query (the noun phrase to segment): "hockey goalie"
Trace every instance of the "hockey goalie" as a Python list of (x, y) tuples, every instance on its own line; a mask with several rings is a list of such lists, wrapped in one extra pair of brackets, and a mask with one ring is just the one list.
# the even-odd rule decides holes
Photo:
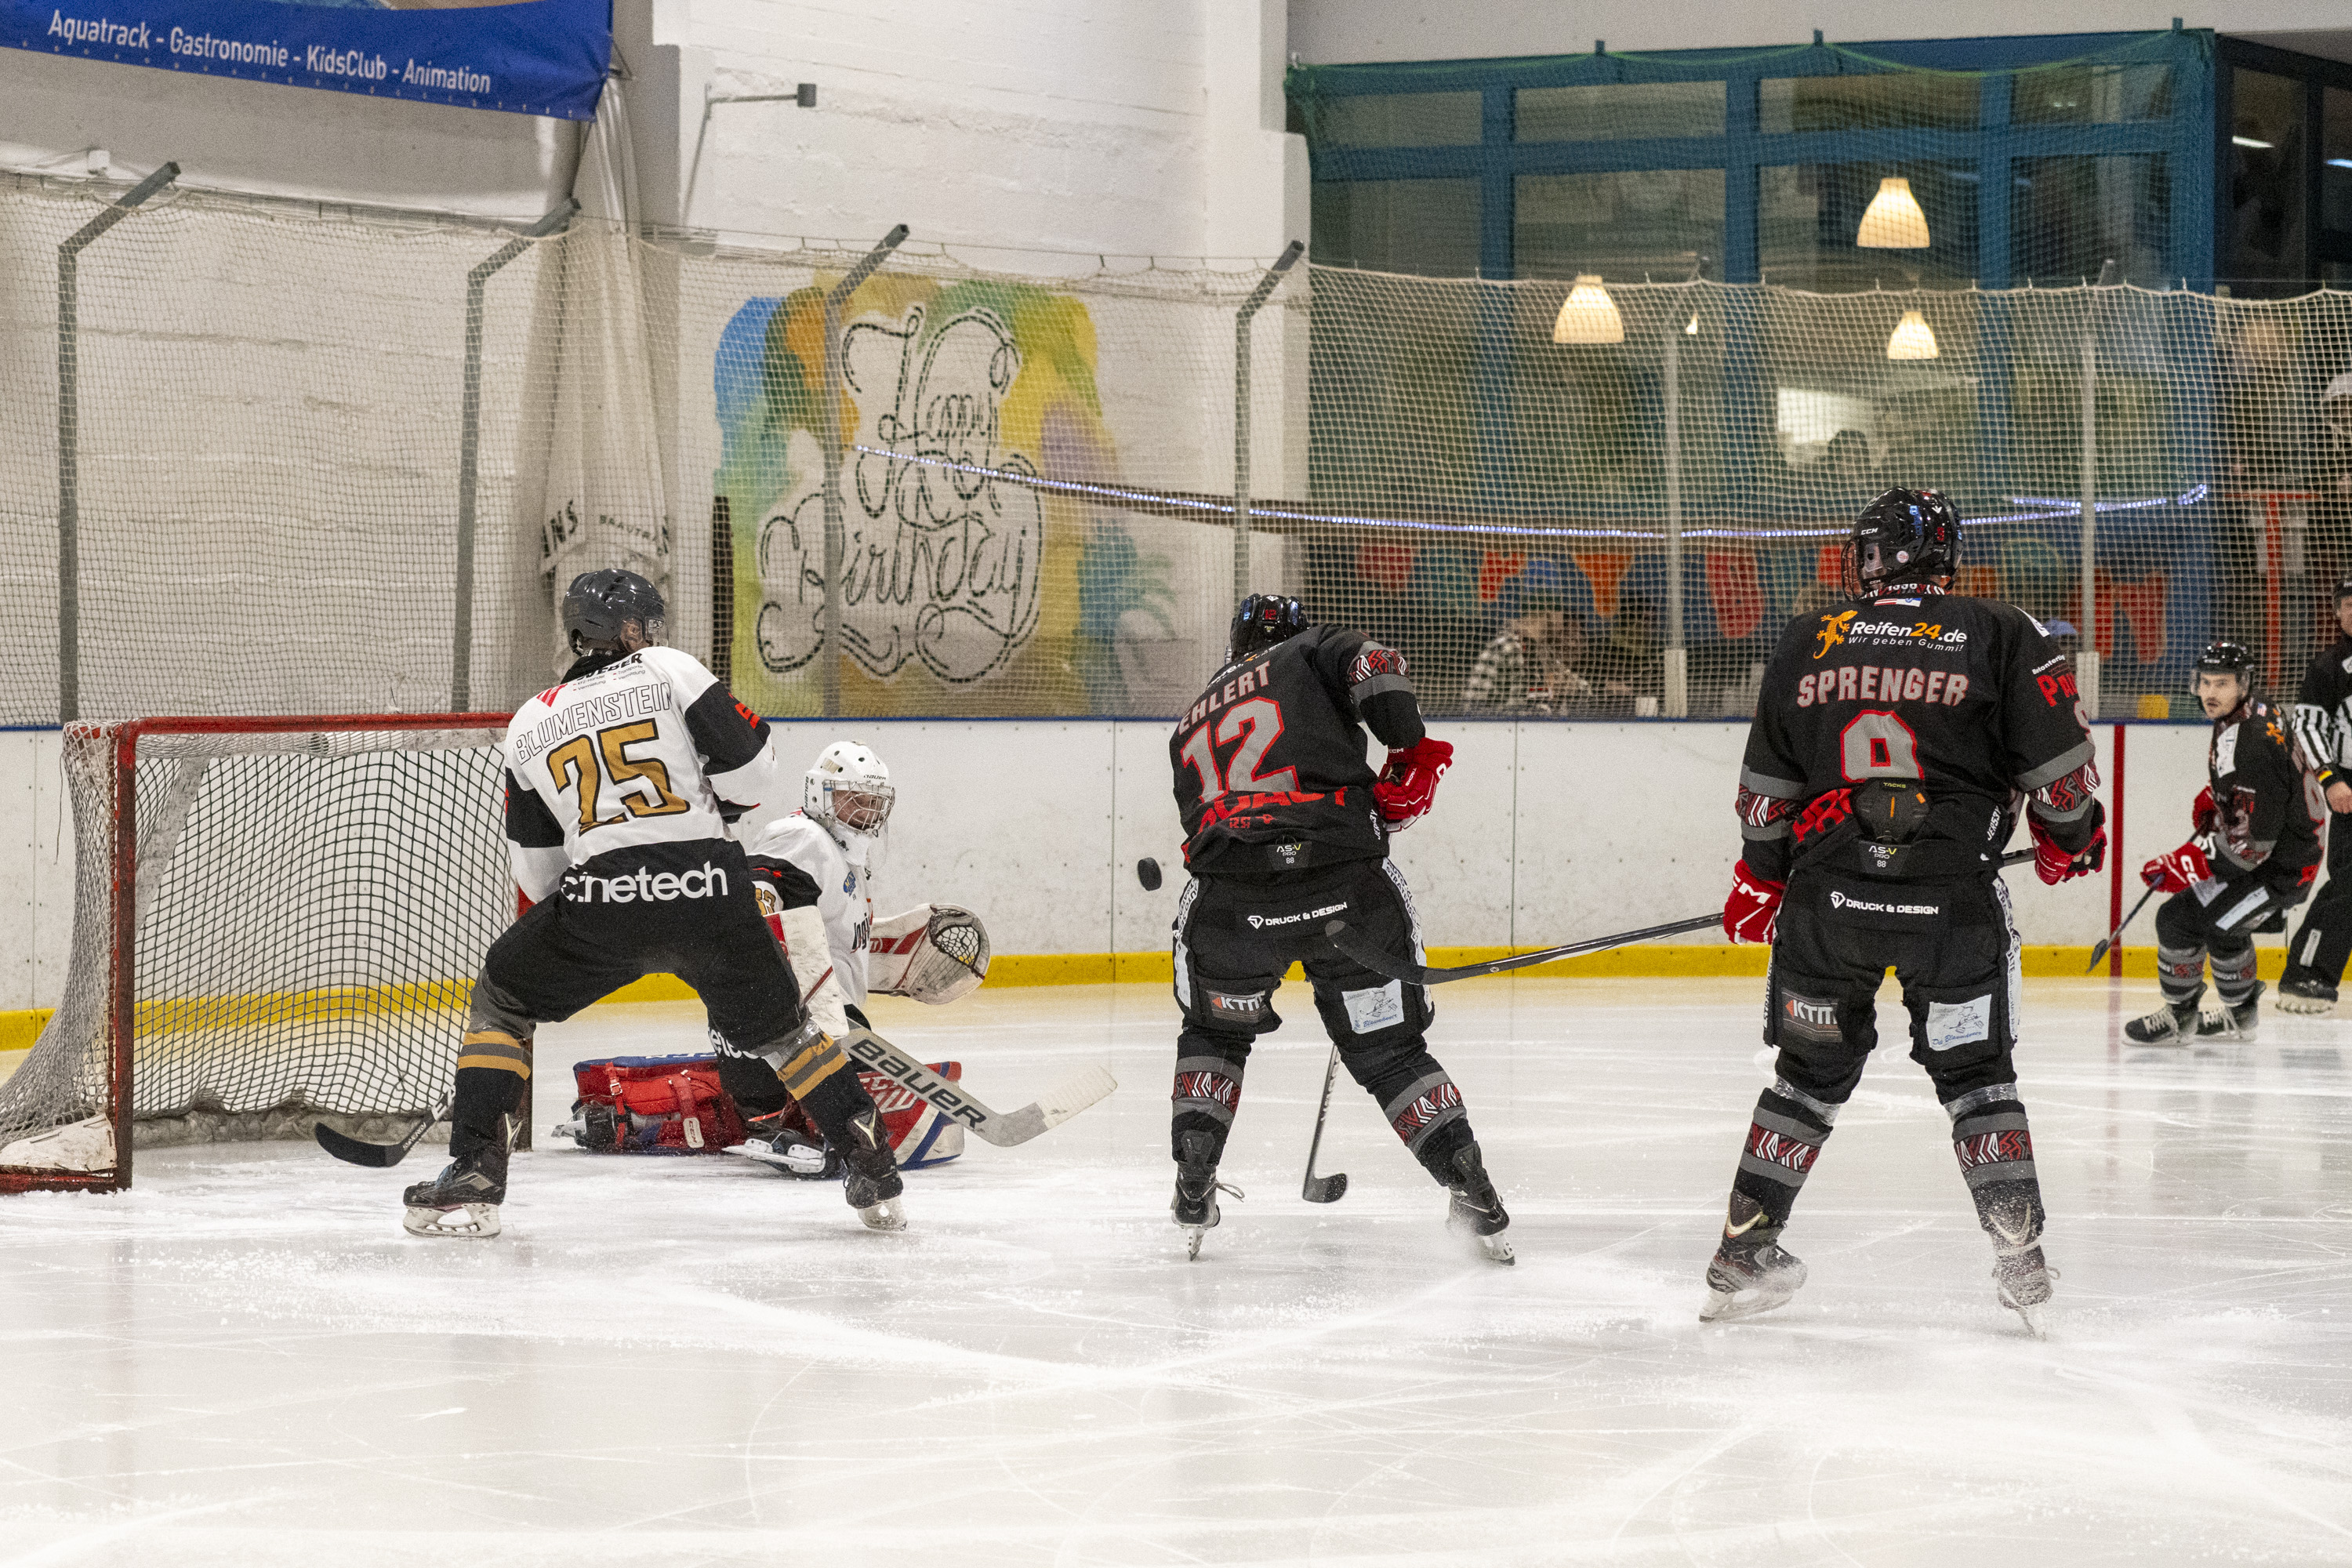
[[(862, 1008), (869, 993), (906, 996), (934, 1006), (954, 1002), (978, 987), (988, 971), (989, 944), (979, 917), (959, 907), (926, 904), (877, 921), (871, 910), (870, 880), (885, 858), (895, 795), (887, 768), (869, 747), (845, 740), (828, 746), (805, 775), (803, 807), (751, 835), (744, 844), (760, 907), (796, 977), (814, 1021), (836, 1038), (847, 1026), (870, 1027)], [(841, 1159), (803, 1111), (789, 1085), (774, 1076), (742, 1072), (722, 1055), (719, 1068), (749, 1135), (732, 1150), (796, 1176), (838, 1178)], [(865, 1075), (887, 1121), (902, 1169), (941, 1163), (961, 1153), (965, 1130), (886, 1078)]]

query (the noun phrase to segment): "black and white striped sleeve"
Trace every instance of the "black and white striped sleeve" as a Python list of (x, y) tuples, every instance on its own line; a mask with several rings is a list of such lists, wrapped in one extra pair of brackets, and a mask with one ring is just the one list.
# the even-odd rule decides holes
[(2317, 654), (2306, 669), (2297, 699), (2289, 710), (2289, 725), (2302, 763), (2317, 779), (2323, 788), (2334, 782), (2346, 782), (2339, 759), (2342, 755), (2341, 679), (2336, 664), (2342, 650), (2339, 647)]

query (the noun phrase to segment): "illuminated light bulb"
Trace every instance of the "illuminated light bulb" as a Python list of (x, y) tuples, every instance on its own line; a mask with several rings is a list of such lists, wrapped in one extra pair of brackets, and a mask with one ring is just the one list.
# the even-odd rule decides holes
[(1909, 189), (1907, 178), (1890, 176), (1883, 179), (1879, 189), (1863, 216), (1856, 237), (1857, 247), (1871, 248), (1926, 248), (1931, 244), (1927, 216)]
[(1939, 354), (1939, 348), (1932, 329), (1918, 309), (1906, 310), (1888, 340), (1885, 356), (1891, 361), (1920, 361), (1937, 359)]
[(1598, 275), (1578, 275), (1555, 322), (1552, 337), (1557, 343), (1592, 344), (1615, 343), (1623, 342), (1623, 324), (1618, 309)]

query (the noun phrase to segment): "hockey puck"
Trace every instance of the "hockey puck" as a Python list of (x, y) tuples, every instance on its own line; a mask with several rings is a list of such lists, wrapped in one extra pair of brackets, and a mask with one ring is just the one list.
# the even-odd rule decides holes
[(1160, 888), (1162, 880), (1160, 868), (1155, 858), (1145, 858), (1139, 860), (1136, 868), (1140, 886), (1147, 891), (1156, 891)]

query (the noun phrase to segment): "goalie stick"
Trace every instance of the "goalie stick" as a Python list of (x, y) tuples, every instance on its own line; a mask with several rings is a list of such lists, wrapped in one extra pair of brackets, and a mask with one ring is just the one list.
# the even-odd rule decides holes
[(1089, 1067), (1062, 1082), (1034, 1102), (1008, 1112), (994, 1111), (973, 1096), (966, 1086), (943, 1079), (870, 1030), (852, 1027), (835, 1040), (842, 1050), (866, 1068), (890, 1078), (990, 1143), (1004, 1148), (1026, 1142), (1104, 1099), (1117, 1088), (1116, 1079), (1102, 1066)]
[[(1452, 967), (1424, 967), (1383, 951), (1341, 921), (1328, 921), (1322, 933), (1336, 949), (1374, 973), (1423, 986), (1484, 976), (1566, 958), (1596, 952), (1669, 935), (1688, 933), (1721, 925), (1721, 914), (1709, 914), (1469, 965)], [(2014, 851), (2003, 857), (1999, 864), (2008, 868), (2034, 858), (2031, 848)]]
[(322, 1121), (314, 1126), (314, 1137), (321, 1148), (333, 1156), (347, 1163), (373, 1168), (386, 1168), (399, 1164), (430, 1128), (448, 1117), (453, 1102), (445, 1099), (398, 1142), (388, 1144), (375, 1143), (353, 1138), (332, 1128)]

